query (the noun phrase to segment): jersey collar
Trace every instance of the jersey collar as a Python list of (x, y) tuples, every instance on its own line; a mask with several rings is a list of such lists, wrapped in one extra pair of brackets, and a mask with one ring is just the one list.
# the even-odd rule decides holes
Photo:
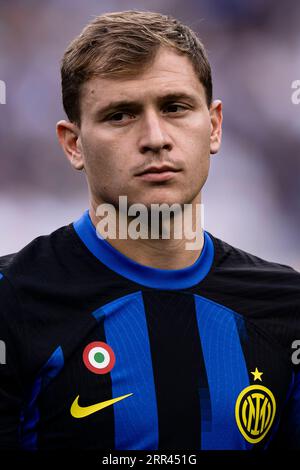
[(91, 253), (110, 269), (134, 282), (151, 288), (168, 289), (172, 290), (177, 289), (183, 289), (191, 287), (203, 280), (210, 270), (214, 256), (214, 246), (212, 240), (206, 231), (204, 231), (204, 244), (201, 254), (193, 265), (182, 269), (172, 270), (168, 270), (149, 267), (138, 263), (124, 255), (113, 247), (112, 245), (99, 235), (90, 218), (88, 209), (78, 220), (72, 224), (77, 234)]

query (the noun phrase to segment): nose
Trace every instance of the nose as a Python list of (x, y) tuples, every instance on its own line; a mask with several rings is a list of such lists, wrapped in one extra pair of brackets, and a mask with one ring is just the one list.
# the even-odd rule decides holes
[(149, 153), (159, 153), (163, 150), (168, 150), (169, 152), (172, 148), (172, 144), (171, 139), (167, 133), (163, 121), (162, 123), (163, 118), (154, 111), (151, 111), (144, 115), (141, 121), (141, 126), (139, 143), (139, 147), (140, 153), (144, 154)]

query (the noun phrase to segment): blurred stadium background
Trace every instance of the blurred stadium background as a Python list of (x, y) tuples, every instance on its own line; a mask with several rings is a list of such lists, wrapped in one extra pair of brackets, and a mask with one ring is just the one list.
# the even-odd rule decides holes
[(300, 77), (300, 2), (293, 0), (184, 0), (108, 0), (15, 0), (11, 2), (0, 0), (0, 79), (5, 81), (7, 89), (6, 104), (0, 106), (0, 256), (16, 251), (40, 234), (45, 234), (76, 219), (87, 207), (87, 193), (84, 174), (72, 171), (56, 140), (55, 123), (64, 116), (61, 102), (59, 64), (63, 52), (68, 43), (92, 17), (104, 12), (131, 9), (151, 10), (173, 15), (187, 23), (198, 32), (208, 51), (213, 73), (214, 97), (222, 99), (224, 107), (224, 130), (222, 151), (212, 158), (211, 172), (204, 193), (205, 215), (205, 229), (230, 243), (267, 259), (290, 265), (300, 271), (300, 105), (293, 105), (291, 83)]

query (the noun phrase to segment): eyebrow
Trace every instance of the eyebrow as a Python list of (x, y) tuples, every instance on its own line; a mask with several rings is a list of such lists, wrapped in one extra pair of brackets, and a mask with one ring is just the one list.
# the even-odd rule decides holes
[[(95, 115), (98, 117), (105, 115), (110, 112), (125, 109), (131, 109), (136, 111), (140, 111), (143, 106), (142, 102), (135, 100), (120, 100), (118, 101), (112, 101), (103, 107), (96, 109)], [(160, 104), (163, 104), (167, 102), (175, 101), (184, 99), (188, 101), (193, 104), (195, 104), (197, 100), (194, 94), (183, 92), (172, 92), (158, 97), (156, 101)]]

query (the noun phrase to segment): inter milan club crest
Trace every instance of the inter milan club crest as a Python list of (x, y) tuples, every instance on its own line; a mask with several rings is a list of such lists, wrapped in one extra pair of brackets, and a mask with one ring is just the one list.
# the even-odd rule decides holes
[(115, 364), (115, 354), (110, 346), (103, 342), (92, 342), (86, 346), (83, 352), (83, 359), (84, 363), (89, 370), (97, 374), (105, 374), (111, 371)]
[[(256, 385), (256, 384), (247, 387), (241, 391), (236, 401), (235, 412), (236, 421), (239, 429), (242, 434), (247, 441), (254, 444), (260, 442), (266, 435), (270, 429), (274, 420), (276, 411), (276, 404), (274, 396), (268, 388), (262, 385)], [(257, 369), (252, 373), (254, 376), (254, 381), (257, 379), (261, 381), (262, 372), (258, 372)]]

